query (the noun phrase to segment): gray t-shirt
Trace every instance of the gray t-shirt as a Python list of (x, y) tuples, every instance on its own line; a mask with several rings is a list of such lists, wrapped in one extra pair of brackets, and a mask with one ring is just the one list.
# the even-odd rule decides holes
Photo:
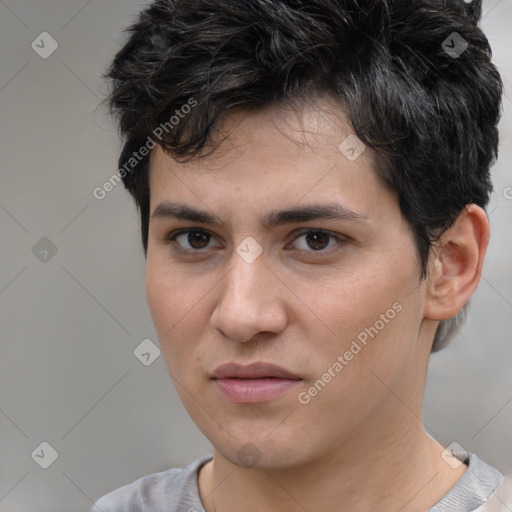
[[(97, 501), (90, 512), (205, 512), (200, 500), (197, 482), (197, 476), (200, 468), (213, 457), (206, 456), (195, 460), (183, 468), (175, 468), (143, 477), (110, 493)], [(426, 512), (468, 512), (477, 511), (489, 498), (502, 482), (504, 478), (501, 472), (485, 463), (474, 454), (470, 454), (467, 461), (468, 467), (466, 471), (453, 488), (436, 504)]]

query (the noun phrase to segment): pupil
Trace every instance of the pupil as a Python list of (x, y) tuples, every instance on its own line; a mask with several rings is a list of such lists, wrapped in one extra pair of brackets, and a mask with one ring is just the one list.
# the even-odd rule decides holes
[(208, 242), (209, 236), (207, 233), (197, 232), (190, 232), (188, 238), (188, 240), (191, 246), (195, 248), (202, 248), (208, 245)]
[(320, 232), (312, 232), (307, 234), (307, 239), (308, 245), (315, 250), (319, 250), (326, 247), (330, 236), (326, 233)]

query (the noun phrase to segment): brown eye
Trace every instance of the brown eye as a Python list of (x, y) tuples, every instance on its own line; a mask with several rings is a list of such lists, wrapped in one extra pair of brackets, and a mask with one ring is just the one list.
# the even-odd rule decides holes
[(331, 237), (329, 234), (322, 232), (318, 232), (312, 231), (306, 234), (306, 240), (309, 246), (310, 247), (315, 250), (321, 250), (326, 248)]
[(187, 240), (190, 245), (195, 249), (201, 249), (207, 246), (210, 239), (210, 235), (204, 232), (194, 231), (188, 232)]
[(203, 230), (181, 230), (174, 233), (167, 239), (172, 242), (177, 241), (178, 245), (185, 250), (196, 251), (207, 248), (210, 241), (211, 241), (212, 237), (210, 234)]
[[(342, 238), (328, 232), (319, 230), (309, 230), (302, 233), (295, 239), (294, 244), (299, 249), (305, 252), (331, 252), (329, 251), (324, 251), (336, 245), (342, 245), (344, 240)], [(299, 243), (296, 241), (301, 239), (303, 240)], [(332, 243), (328, 242), (333, 239)]]

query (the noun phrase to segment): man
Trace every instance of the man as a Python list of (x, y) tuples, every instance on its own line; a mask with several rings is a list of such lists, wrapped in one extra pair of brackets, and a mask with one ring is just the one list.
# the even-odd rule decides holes
[(185, 409), (214, 447), (214, 453), (182, 467), (147, 476), (98, 500), (96, 511), (288, 512), (297, 511), (395, 512), (497, 510), (508, 500), (502, 473), (459, 447), (445, 448), (424, 431), (422, 405), (429, 355), (447, 344), (464, 319), (465, 307), (479, 282), (490, 233), (485, 209), (492, 187), (489, 170), (497, 154), (502, 82), (490, 59), (490, 46), (477, 24), (481, 15), (481, 1), (443, 0), (156, 0), (142, 12), (106, 75), (113, 82), (108, 104), (118, 118), (125, 143), (118, 172), (140, 209), (143, 247), (146, 255), (146, 294), (165, 360)]

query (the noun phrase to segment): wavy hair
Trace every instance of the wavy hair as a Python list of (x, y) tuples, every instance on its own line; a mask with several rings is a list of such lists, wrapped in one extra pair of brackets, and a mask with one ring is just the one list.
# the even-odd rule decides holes
[[(128, 37), (103, 76), (109, 80), (110, 91), (107, 99), (111, 114), (116, 117), (124, 146), (118, 162), (121, 169), (153, 132), (193, 97), (196, 105), (174, 128), (163, 132), (157, 143), (174, 158), (185, 161), (209, 155), (203, 151), (212, 142), (212, 131), (226, 114), (237, 109), (258, 109), (270, 104), (302, 104), (314, 96), (333, 95), (346, 112), (352, 129), (362, 142), (376, 152), (380, 178), (397, 194), (400, 210), (413, 230), (422, 270), (420, 280), (428, 277), (427, 263), (432, 244), (451, 226), (466, 205), (474, 203), (485, 209), (492, 189), (489, 170), (497, 157), (498, 132), (503, 86), (499, 73), (491, 61), (491, 48), (479, 25), (482, 9), (480, 0), (228, 0), (155, 0), (139, 13), (138, 18), (126, 31)], [(142, 242), (147, 253), (149, 217), (149, 155), (133, 171), (122, 174), (125, 187), (132, 195), (140, 211)], [(466, 305), (456, 317), (440, 322), (431, 351), (440, 350), (456, 333), (466, 316)], [(448, 50), (456, 44), (468, 45), (458, 56)]]

